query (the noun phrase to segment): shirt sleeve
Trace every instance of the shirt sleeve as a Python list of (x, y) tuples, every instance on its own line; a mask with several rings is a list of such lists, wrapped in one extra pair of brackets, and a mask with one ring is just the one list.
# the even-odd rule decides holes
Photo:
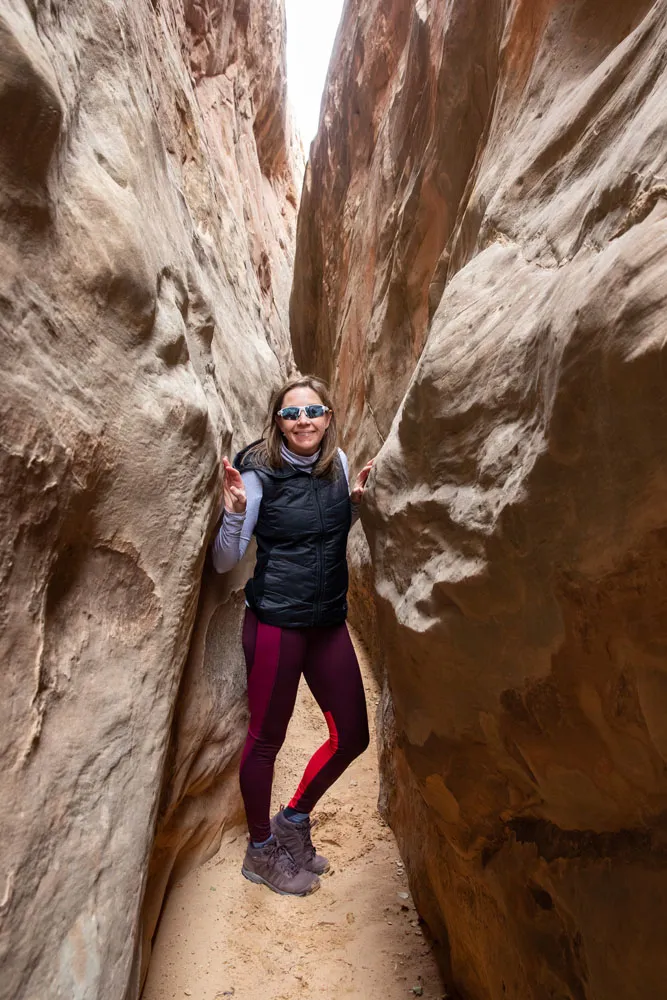
[[(348, 486), (349, 491), (349, 463), (346, 454), (339, 448), (338, 450)], [(351, 525), (354, 525), (359, 518), (360, 514), (360, 504), (356, 503), (351, 503), (351, 515), (352, 513)]]
[(237, 514), (224, 510), (222, 523), (214, 542), (212, 552), (212, 559), (214, 567), (218, 573), (225, 573), (231, 570), (244, 556), (256, 525), (262, 498), (262, 479), (255, 471), (248, 471), (241, 474), (246, 493), (247, 504), (245, 513)]

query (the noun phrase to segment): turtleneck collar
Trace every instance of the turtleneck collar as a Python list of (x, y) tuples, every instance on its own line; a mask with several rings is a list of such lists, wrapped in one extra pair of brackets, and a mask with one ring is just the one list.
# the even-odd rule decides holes
[(295, 454), (288, 449), (283, 441), (281, 444), (281, 455), (284, 460), (296, 468), (309, 469), (313, 467), (319, 458), (321, 449), (318, 449), (313, 455), (305, 456)]

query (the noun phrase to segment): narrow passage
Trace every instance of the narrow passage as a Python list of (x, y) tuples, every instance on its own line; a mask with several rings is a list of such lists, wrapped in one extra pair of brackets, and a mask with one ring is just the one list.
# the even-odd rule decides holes
[[(323, 877), (320, 890), (306, 899), (283, 897), (244, 879), (239, 872), (246, 844), (244, 833), (227, 838), (217, 856), (175, 886), (160, 925), (143, 1000), (174, 1000), (189, 996), (196, 1000), (293, 1000), (305, 997), (326, 1000), (353, 997), (363, 1000), (410, 1000), (417, 995), (432, 1000), (444, 994), (433, 955), (421, 931), (393, 835), (377, 814), (378, 782), (374, 727), (378, 691), (359, 642), (355, 642), (367, 693), (371, 730), (371, 745), (324, 798), (314, 815), (313, 841), (331, 861), (332, 873)], [(274, 786), (275, 808), (289, 798), (313, 749), (327, 737), (326, 725), (303, 681), (285, 745), (278, 758)]]

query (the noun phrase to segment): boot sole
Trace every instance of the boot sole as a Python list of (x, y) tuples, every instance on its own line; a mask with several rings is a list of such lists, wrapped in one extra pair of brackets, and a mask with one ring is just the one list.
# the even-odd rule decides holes
[(261, 876), (255, 873), (250, 871), (243, 866), (241, 870), (244, 877), (253, 883), (266, 885), (270, 889), (280, 895), (289, 895), (303, 897), (309, 895), (318, 890), (320, 886), (319, 881), (315, 881), (309, 888), (301, 892), (291, 892), (287, 890), (281, 889), (275, 886)]

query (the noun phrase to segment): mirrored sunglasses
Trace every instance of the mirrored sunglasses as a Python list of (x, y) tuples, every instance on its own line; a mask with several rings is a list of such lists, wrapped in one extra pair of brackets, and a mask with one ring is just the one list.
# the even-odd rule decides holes
[(324, 416), (326, 413), (331, 412), (330, 408), (322, 404), (311, 404), (304, 406), (287, 406), (277, 411), (277, 415), (286, 420), (293, 421), (298, 420), (302, 411), (303, 411), (308, 419), (314, 419)]

